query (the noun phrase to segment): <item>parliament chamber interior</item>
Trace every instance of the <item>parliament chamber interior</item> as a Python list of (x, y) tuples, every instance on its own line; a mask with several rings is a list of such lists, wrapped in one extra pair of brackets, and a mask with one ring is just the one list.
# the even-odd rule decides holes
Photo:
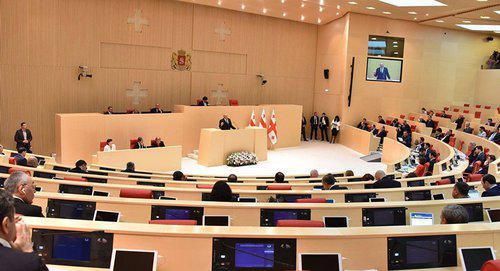
[(0, 271), (161, 271), (380, 270), (500, 270), (500, 209), (500, 0), (0, 0)]

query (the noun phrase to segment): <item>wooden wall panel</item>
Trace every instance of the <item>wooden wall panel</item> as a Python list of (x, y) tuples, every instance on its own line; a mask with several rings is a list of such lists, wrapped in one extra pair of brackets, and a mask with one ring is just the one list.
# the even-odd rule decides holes
[[(0, 0), (0, 112), (2, 127), (0, 131), (0, 144), (14, 149), (13, 134), (21, 121), (27, 121), (34, 134), (33, 150), (47, 155), (54, 151), (54, 117), (55, 113), (102, 112), (110, 104), (118, 112), (134, 107), (140, 110), (147, 110), (159, 102), (164, 109), (172, 110), (174, 104), (192, 104), (199, 97), (210, 94), (222, 82), (230, 95), (244, 105), (279, 103), (301, 104), (307, 114), (312, 110), (317, 26), (313, 25), (169, 0)], [(171, 51), (185, 50), (192, 55), (192, 72), (170, 70)], [(134, 81), (142, 81), (142, 88), (148, 88), (148, 96), (141, 100), (141, 105), (133, 106), (124, 89), (130, 88)], [(142, 33), (135, 32), (133, 24), (127, 24), (127, 19), (134, 16), (137, 9), (143, 10), (141, 17), (149, 21), (149, 26), (142, 26)], [(93, 79), (76, 80), (79, 65), (89, 66)], [(232, 34), (224, 41), (220, 41), (215, 29), (225, 22)], [(261, 86), (256, 75), (263, 73), (269, 82), (266, 86)]]

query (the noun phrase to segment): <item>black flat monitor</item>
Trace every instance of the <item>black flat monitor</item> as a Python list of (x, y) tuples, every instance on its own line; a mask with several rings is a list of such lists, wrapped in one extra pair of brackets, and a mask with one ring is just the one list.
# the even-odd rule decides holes
[(8, 174), (9, 172), (10, 167), (2, 166), (0, 166), (0, 173), (3, 173)]
[(476, 271), (480, 270), (484, 263), (490, 260), (495, 260), (495, 255), (492, 247), (466, 247), (464, 248), (459, 248), (462, 267), (464, 271)]
[(326, 227), (339, 228), (348, 227), (348, 221), (349, 221), (348, 217), (344, 216), (324, 216), (323, 219), (325, 226)]
[(57, 176), (56, 175), (56, 174), (45, 172), (38, 171), (34, 171), (34, 172), (33, 176), (36, 177), (40, 178), (51, 179)]
[(406, 208), (402, 207), (396, 207), (392, 208), (362, 208), (362, 227), (377, 226), (395, 226), (406, 225)]
[(487, 214), (490, 222), (499, 222), (500, 220), (500, 209), (487, 209)]
[(48, 199), (47, 210), (47, 217), (54, 218), (76, 219), (83, 220), (93, 220), (94, 213), (96, 209), (96, 202), (77, 201), (53, 199)]
[(198, 225), (202, 225), (203, 221), (204, 207), (195, 207), (173, 206), (161, 206), (153, 205), (151, 209), (151, 220), (196, 220)]
[(414, 187), (425, 186), (425, 181), (423, 180), (416, 180), (414, 181), (407, 181), (407, 187)]
[(107, 183), (107, 179), (101, 178), (89, 177), (85, 177), (87, 180), (87, 182), (98, 183)]
[(230, 226), (230, 217), (228, 216), (220, 215), (222, 216), (212, 215), (204, 215), (203, 218), (203, 225), (206, 226)]
[(60, 166), (53, 166), (53, 170), (56, 171), (61, 171), (66, 172), (70, 170), (71, 168)]
[(311, 209), (261, 209), (260, 222), (260, 226), (270, 226), (272, 227), (277, 225), (278, 220), (311, 220)]
[(420, 190), (418, 191), (405, 191), (405, 201), (417, 201), (432, 200), (432, 195), (430, 190)]
[(299, 255), (299, 270), (324, 271), (342, 271), (342, 256), (336, 253), (332, 254), (326, 253), (304, 253)]
[(483, 206), (483, 204), (481, 203), (472, 203), (470, 204), (459, 204), (462, 206), (467, 210), (469, 217), (469, 222), (477, 222), (484, 221)]
[(285, 270), (296, 270), (296, 239), (272, 238), (213, 238), (212, 253), (212, 270), (243, 271), (250, 270), (254, 271)]
[(395, 170), (400, 170), (401, 168), (401, 163), (396, 163), (395, 166)]
[(345, 194), (345, 201), (346, 203), (359, 202), (369, 202), (369, 199), (372, 198), (376, 198), (378, 194), (374, 193), (354, 193), (352, 194)]
[(447, 165), (448, 164), (445, 163), (441, 164), (441, 169), (442, 171), (446, 171), (447, 169)]
[(115, 222), (119, 222), (121, 214), (120, 212), (111, 211), (97, 210), (96, 210), (93, 221), (98, 221)]
[(311, 194), (276, 194), (276, 198), (278, 202), (290, 203), (298, 201), (296, 200), (298, 199), (309, 199), (311, 198)]
[(437, 268), (451, 267), (457, 266), (457, 258), (456, 235), (434, 235), (432, 236), (421, 236), (399, 237), (388, 237), (387, 240), (388, 270), (414, 269)]
[(161, 187), (165, 187), (165, 183), (152, 182), (142, 181), (137, 181), (137, 185), (150, 186)]
[(109, 268), (111, 260), (113, 245), (113, 234), (101, 231), (91, 232), (81, 232), (54, 230), (40, 229), (34, 228), (32, 232), (32, 237), (34, 252), (42, 257), (45, 263), (49, 264), (77, 266), (93, 268)]
[(238, 202), (249, 202), (253, 203), (257, 202), (257, 199), (256, 198), (244, 197), (239, 197), (238, 200)]
[(355, 178), (350, 178), (346, 180), (349, 182), (359, 182), (363, 181), (363, 178), (357, 177)]
[(129, 175), (128, 178), (144, 179), (151, 179), (151, 176), (134, 175)]
[(137, 250), (119, 249), (114, 249), (111, 262), (111, 271), (157, 271), (157, 264), (158, 252), (156, 251)]
[(339, 177), (344, 177), (344, 173), (335, 173), (331, 175), (334, 175), (332, 176), (336, 178)]
[[(211, 201), (211, 193), (209, 192), (205, 192), (207, 193), (202, 193), (202, 201)], [(234, 194), (233, 192), (232, 196), (232, 200), (231, 201), (233, 202), (237, 202), (239, 197), (239, 194)]]
[(103, 167), (99, 167), (99, 170), (106, 171), (115, 171), (117, 170), (113, 168)]
[(60, 183), (58, 192), (64, 194), (71, 194), (88, 195), (92, 195), (93, 193), (93, 187), (91, 186), (67, 185), (69, 184), (61, 184)]

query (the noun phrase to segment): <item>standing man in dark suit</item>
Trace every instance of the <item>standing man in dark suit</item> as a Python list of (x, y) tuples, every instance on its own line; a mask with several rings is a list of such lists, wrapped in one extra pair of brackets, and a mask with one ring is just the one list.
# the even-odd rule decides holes
[(380, 63), (379, 67), (376, 70), (374, 74), (374, 75), (377, 79), (378, 80), (382, 80), (384, 81), (389, 79), (389, 80), (391, 79), (390, 76), (388, 69), (385, 67), (383, 63)]
[(308, 141), (306, 135), (306, 128), (307, 122), (305, 116), (302, 116), (301, 131), (301, 136), (303, 141)]
[(22, 122), (21, 124), (21, 128), (20, 129), (16, 131), (14, 138), (16, 142), (16, 149), (18, 149), (22, 147), (25, 148), (28, 153), (32, 153), (31, 148), (32, 134), (31, 132), (28, 128), (27, 130), (27, 126), (26, 122)]
[(380, 170), (375, 173), (375, 178), (376, 182), (374, 183), (372, 188), (374, 189), (393, 188), (397, 188), (401, 187), (401, 183), (397, 181), (395, 181), (392, 177), (388, 176), (386, 176), (385, 172), (381, 170)]
[(236, 127), (234, 127), (231, 120), (227, 115), (223, 115), (223, 117), (219, 122), (219, 128), (222, 130), (227, 130), (236, 129)]
[(208, 97), (204, 96), (201, 101), (199, 101), (197, 105), (200, 106), (209, 106)]
[(8, 192), (0, 190), (0, 270), (11, 271), (48, 271), (48, 269), (40, 257), (37, 256), (33, 251), (33, 244), (30, 235), (30, 230), (22, 220), (14, 217), (16, 211), (14, 205), (14, 200)]
[(463, 124), (465, 120), (464, 116), (462, 115), (461, 115), (455, 120), (456, 126), (457, 124), (456, 129), (458, 130), (462, 129)]
[(155, 107), (150, 109), (150, 112), (153, 113), (163, 113), (163, 111), (160, 106), (160, 104), (156, 104)]
[(481, 182), (483, 187), (485, 191), (482, 193), (482, 197), (499, 196), (500, 196), (500, 186), (497, 185), (495, 176), (494, 176), (490, 174), (487, 174), (482, 177)]
[(317, 140), (317, 132), (320, 121), (319, 117), (317, 112), (314, 112), (314, 114), (310, 119), (310, 124), (311, 128), (310, 139), (313, 140), (313, 132), (314, 134), (314, 140)]
[(322, 116), (320, 117), (320, 121), (319, 125), (321, 133), (321, 141), (324, 141), (325, 139), (325, 134), (326, 136), (326, 141), (329, 142), (328, 130), (329, 124), (330, 124), (329, 119), (326, 115), (326, 113), (322, 113)]
[(41, 207), (32, 204), (36, 192), (35, 188), (35, 184), (33, 180), (30, 176), (23, 172), (18, 171), (11, 174), (6, 180), (4, 184), (5, 190), (13, 196), (16, 213), (26, 216), (43, 217), (42, 211)]

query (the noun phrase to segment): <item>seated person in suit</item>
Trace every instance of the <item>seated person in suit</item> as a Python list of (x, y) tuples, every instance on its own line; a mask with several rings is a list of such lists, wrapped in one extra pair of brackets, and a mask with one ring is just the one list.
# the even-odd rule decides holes
[(429, 127), (433, 129), (434, 132), (434, 127), (435, 125), (434, 121), (433, 121), (431, 116), (427, 116), (427, 118), (425, 122), (426, 127)]
[(428, 166), (427, 172), (431, 174), (431, 175), (433, 174), (434, 166), (437, 161), (437, 153), (434, 151), (432, 149), (429, 155), (429, 159), (428, 164), (429, 162), (429, 168)]
[(165, 145), (163, 141), (162, 141), (160, 137), (156, 137), (152, 143), (151, 147), (165, 147)]
[(470, 123), (466, 123), (465, 126), (464, 130), (462, 130), (466, 133), (472, 134), (473, 132), (473, 128), (470, 127)]
[(230, 202), (234, 200), (233, 199), (232, 191), (229, 185), (224, 181), (219, 180), (215, 183), (210, 194), (210, 201), (226, 202)]
[(113, 107), (112, 106), (108, 106), (107, 109), (108, 110), (103, 113), (105, 114), (114, 114), (113, 109)]
[(160, 106), (160, 104), (156, 104), (155, 107), (150, 109), (150, 112), (153, 113), (163, 113), (163, 111)]
[(398, 138), (398, 141), (406, 146), (406, 147), (411, 148), (411, 141), (412, 143), (411, 135), (405, 130), (404, 132), (403, 130), (403, 134), (401, 138)]
[(198, 102), (198, 106), (209, 106), (208, 97), (204, 96), (200, 102)]
[(285, 181), (285, 175), (281, 172), (277, 172), (275, 175), (274, 182), (277, 183), (287, 183), (289, 182)]
[(385, 126), (382, 126), (379, 132), (376, 136), (380, 138), (380, 144), (383, 144), (384, 138), (387, 137), (387, 133), (388, 134), (385, 128)]
[(236, 129), (236, 127), (234, 127), (230, 118), (225, 114), (224, 114), (222, 119), (219, 122), (219, 128), (222, 130), (227, 130)]
[(484, 124), (490, 126), (495, 126), (495, 122), (494, 124), (492, 118), (488, 118), (487, 122)]
[(401, 126), (403, 127), (403, 131), (406, 131), (411, 135), (412, 132), (411, 127), (407, 122), (406, 120), (403, 120), (403, 122)]
[(487, 174), (482, 177), (481, 182), (482, 185), (485, 191), (482, 193), (482, 197), (500, 196), (500, 186), (497, 185), (495, 176), (494, 176), (490, 174)]
[(469, 166), (465, 169), (465, 173), (472, 173), (474, 169), (474, 164), (479, 161), (480, 161), (482, 166), (486, 160), (486, 155), (483, 151), (483, 150), (482, 146), (476, 146), (473, 151), (471, 155), (469, 157)]
[(391, 188), (397, 188), (401, 187), (401, 183), (397, 181), (396, 181), (391, 177), (390, 176), (386, 176), (385, 172), (381, 170), (378, 170), (375, 174), (375, 178), (376, 182), (374, 183), (372, 188), (374, 189)]
[(126, 165), (126, 169), (121, 172), (127, 172), (131, 173), (136, 172), (135, 169), (135, 164), (132, 162), (128, 162)]
[(386, 123), (382, 116), (379, 115), (378, 118), (378, 123), (382, 124), (386, 124)]
[(237, 181), (237, 176), (234, 174), (230, 174), (227, 178), (227, 182), (229, 182), (236, 183)]
[(481, 126), (479, 129), (479, 131), (477, 135), (478, 136), (483, 138), (487, 138), (487, 134), (486, 130), (484, 126)]
[(27, 161), (26, 156), (27, 152), (25, 148), (21, 147), (18, 149), (18, 153), (14, 155), (15, 161), (16, 159), (16, 164), (22, 166), (27, 166)]
[(144, 145), (144, 141), (142, 137), (138, 137), (137, 140), (137, 141), (134, 145), (134, 149), (141, 149), (146, 148), (145, 143)]
[(443, 209), (441, 213), (441, 224), (463, 224), (468, 223), (469, 219), (469, 215), (467, 211), (464, 206), (458, 205), (448, 205), (443, 208)]
[(368, 128), (368, 124), (366, 118), (363, 118), (361, 122), (357, 125), (357, 128), (364, 130), (367, 130)]
[(41, 207), (32, 204), (36, 192), (35, 188), (35, 184), (33, 180), (29, 175), (24, 172), (20, 171), (16, 171), (9, 176), (5, 181), (4, 185), (4, 189), (13, 196), (14, 200), (14, 204), (17, 214), (28, 216), (43, 217), (42, 211)]
[(500, 124), (499, 127), (498, 125), (493, 133), (492, 132), (489, 138), (487, 139), (490, 141), (492, 141), (496, 143), (496, 144), (500, 144)]
[(425, 148), (425, 139), (424, 137), (420, 137), (415, 143), (415, 150), (418, 152), (423, 149)]
[(391, 126), (395, 127), (399, 127), (400, 126), (399, 121), (396, 117), (395, 120), (394, 118), (391, 124)]
[(317, 170), (315, 169), (314, 169), (310, 171), (310, 176), (308, 177), (313, 178), (318, 178), (319, 176), (319, 174)]
[(421, 108), (421, 114), (427, 114), (427, 112), (426, 108)]
[(379, 132), (379, 131), (376, 126), (375, 124), (373, 125), (369, 125), (368, 131), (372, 133), (373, 136), (376, 136)]
[(374, 176), (368, 173), (366, 174), (364, 174), (361, 179), (361, 181), (370, 181), (374, 180)]
[(183, 181), (187, 180), (187, 177), (180, 171), (175, 171), (173, 174), (173, 180), (176, 181)]
[(450, 140), (453, 135), (452, 130), (448, 130), (443, 136), (441, 139), (441, 141), (442, 141), (447, 144), (451, 143), (450, 142)]
[(335, 185), (336, 181), (335, 176), (334, 178), (333, 174), (327, 174), (322, 178), (322, 182), (323, 190), (345, 190), (348, 188)]
[(486, 157), (487, 157), (485, 161), (482, 165), (480, 169), (477, 173), (478, 174), (484, 174), (482, 175), (488, 174), (489, 167), (490, 163), (496, 160), (496, 157), (493, 155), (486, 155)]
[(425, 146), (425, 156), (424, 156), (426, 160), (426, 162), (430, 161), (431, 158), (430, 157), (431, 151), (432, 153), (431, 145), (430, 143), (426, 143), (424, 144)]
[(462, 181), (463, 182), (459, 182), (455, 183), (454, 187), (452, 191), (452, 197), (455, 199), (465, 198), (469, 198), (468, 194), (470, 189), (470, 187), (467, 183)]
[(437, 128), (436, 131), (435, 135), (434, 133), (434, 138), (439, 139), (437, 140), (441, 140), (442, 139), (444, 135), (441, 128)]
[(455, 121), (457, 129), (458, 130), (460, 130), (462, 127), (465, 120), (464, 116), (462, 115), (460, 115)]
[(26, 166), (34, 168), (37, 168), (39, 165), (38, 159), (36, 157), (32, 156), (31, 156), (27, 158), (27, 164)]
[(33, 244), (30, 235), (30, 230), (22, 220), (15, 217), (16, 209), (13, 197), (6, 191), (0, 189), (0, 270), (17, 271), (48, 271), (48, 269), (43, 262), (42, 259), (33, 252)]
[(344, 174), (345, 177), (349, 177), (354, 176), (354, 172), (351, 170), (346, 170)]
[(75, 168), (69, 170), (69, 172), (76, 173), (84, 174), (88, 173), (87, 169), (87, 165), (86, 161), (82, 160), (78, 160), (75, 164)]
[(0, 145), (0, 155), (5, 155), (3, 151), (4, 151), (4, 149), (3, 145)]
[(111, 139), (107, 139), (106, 141), (106, 145), (104, 147), (103, 151), (106, 152), (112, 151), (116, 150), (116, 146), (117, 145), (113, 144), (113, 140)]

